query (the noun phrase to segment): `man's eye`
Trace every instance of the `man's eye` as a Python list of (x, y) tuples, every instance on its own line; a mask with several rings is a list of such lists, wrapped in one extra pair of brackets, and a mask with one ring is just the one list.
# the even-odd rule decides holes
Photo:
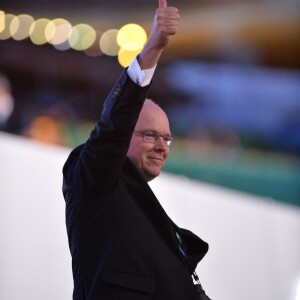
[(157, 135), (154, 133), (145, 133), (145, 134), (147, 137), (156, 138)]

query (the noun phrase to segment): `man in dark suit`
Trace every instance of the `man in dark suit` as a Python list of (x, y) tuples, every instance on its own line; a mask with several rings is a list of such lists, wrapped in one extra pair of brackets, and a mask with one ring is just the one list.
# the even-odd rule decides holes
[(150, 100), (145, 100), (156, 65), (162, 52), (169, 42), (170, 36), (176, 33), (179, 20), (178, 9), (167, 6), (166, 0), (160, 0), (150, 37), (142, 52), (127, 70), (123, 73), (106, 99), (101, 117), (86, 143), (74, 149), (65, 164), (63, 171), (64, 176), (63, 191), (66, 202), (66, 222), (72, 261), (74, 284), (73, 300), (142, 300), (146, 299), (165, 300), (185, 300), (208, 299), (201, 287), (197, 277), (194, 271), (197, 264), (207, 252), (209, 246), (190, 231), (177, 227), (166, 214), (147, 183), (159, 175), (169, 154), (169, 147), (172, 139), (167, 116), (160, 107)]

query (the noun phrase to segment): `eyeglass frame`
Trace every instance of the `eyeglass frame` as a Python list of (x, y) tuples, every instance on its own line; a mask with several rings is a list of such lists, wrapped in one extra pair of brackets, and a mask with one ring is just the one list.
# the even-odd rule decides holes
[[(159, 133), (154, 131), (147, 130), (145, 131), (134, 131), (134, 133), (136, 133), (143, 137), (143, 140), (146, 142), (150, 143), (155, 144), (159, 138), (162, 138), (165, 143), (169, 148), (174, 140), (174, 138), (173, 137), (169, 135), (165, 136), (160, 134)], [(153, 136), (148, 137), (145, 135), (150, 134)], [(153, 138), (153, 140), (149, 140), (149, 138)]]

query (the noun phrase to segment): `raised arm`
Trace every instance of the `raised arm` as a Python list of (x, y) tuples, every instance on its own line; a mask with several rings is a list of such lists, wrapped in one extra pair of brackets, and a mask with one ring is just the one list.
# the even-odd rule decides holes
[[(132, 81), (125, 70), (106, 99), (101, 117), (95, 127), (86, 143), (73, 152), (65, 165), (64, 169), (65, 181), (73, 180), (76, 173), (76, 181), (79, 182), (81, 187), (88, 190), (96, 188), (100, 185), (104, 185), (108, 188), (117, 182), (118, 175), (121, 168), (126, 157), (132, 134), (150, 86), (141, 87)], [(154, 67), (157, 63), (163, 51), (169, 43), (170, 36), (174, 35), (177, 30), (179, 17), (177, 8), (167, 7), (166, 0), (160, 0), (154, 19), (152, 31), (148, 40), (138, 59), (138, 62), (142, 70)]]

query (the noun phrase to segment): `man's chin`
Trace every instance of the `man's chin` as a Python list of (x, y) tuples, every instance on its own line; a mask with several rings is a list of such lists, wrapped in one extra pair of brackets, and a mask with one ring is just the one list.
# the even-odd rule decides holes
[(161, 171), (160, 167), (159, 170), (157, 167), (157, 170), (153, 170), (146, 172), (145, 177), (147, 181), (147, 182), (152, 180), (159, 176), (161, 172)]

